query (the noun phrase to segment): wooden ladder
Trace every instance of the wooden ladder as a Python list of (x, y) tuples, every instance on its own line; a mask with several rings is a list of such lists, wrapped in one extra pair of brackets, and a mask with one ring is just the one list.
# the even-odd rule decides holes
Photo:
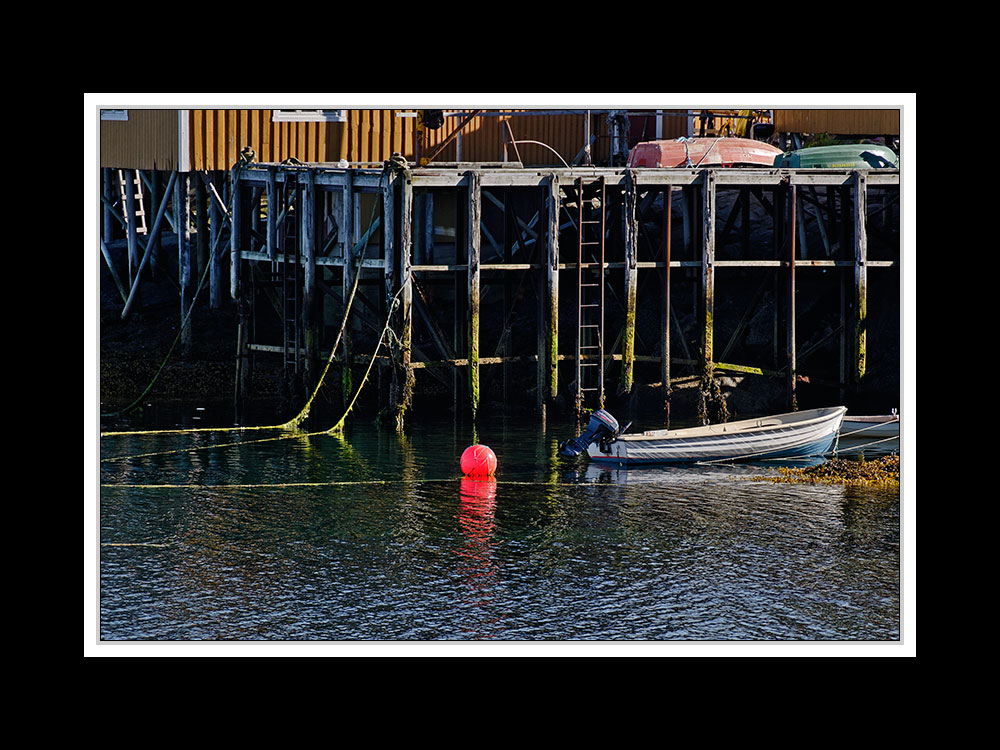
[(303, 343), (303, 335), (301, 323), (301, 293), (304, 275), (300, 261), (299, 222), (300, 218), (297, 179), (290, 175), (284, 184), (285, 202), (288, 206), (287, 214), (279, 229), (279, 250), (281, 258), (274, 262), (272, 279), (281, 286), (282, 320), (282, 338), (283, 368), (297, 373), (300, 368), (300, 349)]
[(577, 286), (576, 381), (576, 407), (578, 416), (586, 407), (603, 408), (605, 399), (604, 384), (604, 360), (605, 218), (606, 192), (605, 177), (601, 177), (585, 184), (582, 177), (577, 179), (577, 215), (578, 227)]
[[(134, 170), (134, 176), (132, 188), (135, 201), (136, 234), (147, 235), (147, 229), (143, 199), (143, 194), (139, 172), (138, 170)], [(118, 171), (119, 176), (122, 213), (127, 225), (130, 218), (127, 209), (127, 192), (128, 188), (125, 174), (127, 170), (119, 170)]]

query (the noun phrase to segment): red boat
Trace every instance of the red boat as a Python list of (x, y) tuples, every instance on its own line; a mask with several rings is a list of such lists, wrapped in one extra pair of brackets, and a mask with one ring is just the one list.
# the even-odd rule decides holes
[(629, 154), (628, 167), (692, 168), (709, 167), (760, 166), (773, 167), (776, 158), (784, 153), (779, 149), (763, 142), (750, 139), (729, 137), (705, 137), (701, 138), (684, 138), (643, 142), (636, 145)]

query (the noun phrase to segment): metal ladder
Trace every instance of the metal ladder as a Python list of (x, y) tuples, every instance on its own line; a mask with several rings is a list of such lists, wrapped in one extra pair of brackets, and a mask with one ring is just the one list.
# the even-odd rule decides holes
[[(135, 230), (137, 234), (146, 235), (147, 231), (144, 208), (143, 196), (139, 171), (135, 169), (132, 189), (134, 190), (136, 227)], [(127, 209), (127, 198), (128, 182), (125, 175), (127, 170), (118, 169), (120, 188), (122, 214), (127, 224), (130, 219)]]
[(576, 408), (578, 416), (588, 405), (603, 409), (605, 399), (604, 384), (604, 361), (605, 217), (606, 195), (605, 180), (603, 176), (585, 185), (582, 176), (576, 180), (578, 233), (577, 280), (576, 391)]

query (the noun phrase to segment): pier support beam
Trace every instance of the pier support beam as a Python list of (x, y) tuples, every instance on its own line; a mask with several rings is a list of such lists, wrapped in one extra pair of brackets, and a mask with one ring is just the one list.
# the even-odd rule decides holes
[(196, 257), (196, 279), (201, 279), (205, 270), (208, 266), (210, 246), (208, 236), (208, 198), (204, 181), (196, 177), (193, 181), (195, 189), (195, 211), (197, 252)]
[(547, 218), (545, 275), (546, 273), (547, 305), (545, 320), (545, 351), (539, 355), (539, 367), (544, 373), (544, 398), (546, 403), (552, 403), (558, 394), (559, 347), (558, 343), (559, 327), (559, 225), (561, 197), (559, 178), (553, 174), (548, 179), (548, 189), (545, 197)]
[[(159, 170), (150, 170), (149, 175), (148, 186), (150, 199), (149, 206), (159, 206), (165, 199), (169, 199), (170, 188), (164, 189), (162, 184)], [(158, 262), (161, 243), (159, 234), (149, 234), (147, 237), (147, 248), (150, 253), (149, 267), (154, 277), (158, 272)]]
[(301, 234), (302, 238), (301, 254), (303, 259), (303, 297), (302, 304), (304, 341), (305, 347), (303, 369), (303, 379), (306, 391), (310, 393), (315, 383), (315, 368), (318, 352), (319, 326), (316, 313), (315, 285), (316, 275), (315, 250), (316, 242), (316, 198), (315, 173), (311, 169), (306, 171), (302, 200)]
[(102, 227), (102, 239), (106, 245), (110, 245), (114, 239), (114, 230), (112, 206), (115, 201), (113, 187), (113, 169), (105, 167), (101, 169), (102, 175), (102, 194), (103, 198), (102, 203), (103, 214)]
[(663, 203), (661, 245), (664, 264), (662, 275), (662, 296), (661, 375), (663, 408), (666, 421), (664, 426), (669, 429), (671, 385), (670, 344), (671, 311), (670, 302), (671, 283), (672, 219), (672, 186), (667, 186), (663, 191)]
[[(349, 314), (347, 307), (356, 273), (360, 273), (360, 269), (354, 269), (353, 254), (355, 238), (354, 215), (355, 194), (350, 169), (345, 174), (346, 180), (343, 187), (340, 216), (338, 222), (338, 234), (342, 248), (343, 271), (342, 280), (342, 296), (345, 316)], [(342, 395), (345, 408), (349, 403), (353, 389), (351, 361), (352, 341), (352, 327), (349, 321), (344, 328), (342, 343)]]
[(715, 229), (716, 203), (715, 174), (713, 170), (706, 170), (703, 177), (702, 194), (702, 248), (700, 317), (702, 326), (701, 335), (701, 399), (706, 403), (706, 407), (700, 418), (704, 424), (709, 423), (709, 413), (707, 403), (711, 398), (711, 393), (714, 376), (713, 340), (714, 336), (714, 309)]
[(474, 421), (478, 410), (480, 395), (479, 360), (480, 286), (481, 216), (481, 179), (478, 171), (469, 171), (467, 175), (468, 179), (467, 223), (468, 275), (468, 379), (470, 406)]
[(238, 300), (240, 294), (239, 281), (243, 244), (243, 215), (244, 209), (242, 197), (242, 190), (238, 182), (239, 167), (237, 166), (231, 171), (231, 187), (232, 193), (230, 230), (231, 228), (230, 245), (231, 264), (230, 269), (230, 295), (233, 300)]
[(268, 259), (273, 262), (276, 258), (278, 242), (278, 228), (280, 200), (276, 175), (276, 167), (272, 166), (268, 168), (266, 188), (267, 206), (266, 229), (266, 248)]
[[(153, 227), (148, 237), (146, 248), (131, 289), (126, 299), (121, 316), (124, 320), (129, 314), (132, 306), (137, 296), (142, 274), (154, 253), (154, 242), (158, 243), (158, 239), (166, 212), (166, 208), (170, 198), (169, 194), (177, 177), (177, 172), (172, 172), (169, 180), (166, 191), (159, 205)], [(114, 271), (109, 262), (109, 268)]]
[[(224, 276), (223, 265), (224, 252), (220, 249), (224, 220), (223, 212), (224, 208), (218, 200), (209, 200), (210, 243), (211, 251), (209, 262), (209, 292), (211, 309), (221, 309), (223, 300), (223, 280)], [(213, 184), (225, 187), (224, 172), (215, 171), (213, 175)], [(214, 197), (218, 197), (216, 193), (212, 192)]]
[(410, 404), (415, 377), (412, 365), (412, 309), (413, 291), (412, 268), (413, 237), (412, 233), (413, 195), (412, 176), (406, 171), (401, 183), (402, 200), (401, 213), (401, 233), (399, 274), (402, 287), (400, 309), (402, 324), (401, 347), (401, 363), (403, 371), (402, 393), (399, 400), (401, 417), (397, 427), (402, 428), (402, 415)]
[(865, 172), (859, 170), (854, 172), (854, 258), (855, 262), (854, 275), (855, 280), (854, 289), (855, 324), (853, 342), (854, 367), (853, 378), (855, 386), (860, 385), (866, 371), (867, 313), (867, 234), (866, 229), (867, 177)]
[(788, 192), (789, 196), (788, 205), (790, 212), (790, 227), (787, 239), (788, 249), (787, 272), (787, 306), (786, 335), (786, 377), (789, 411), (797, 411), (797, 395), (796, 391), (797, 377), (796, 310), (796, 264), (798, 230), (801, 225), (798, 220), (799, 204), (796, 185), (792, 185)]
[[(182, 324), (188, 315), (192, 301), (191, 275), (192, 265), (192, 247), (190, 229), (190, 210), (189, 177), (188, 173), (178, 173), (174, 186), (174, 209), (178, 246), (179, 280)], [(181, 338), (182, 351), (189, 350), (192, 340), (190, 323), (182, 327)]]
[(126, 230), (128, 253), (129, 284), (134, 283), (140, 261), (138, 253), (136, 212), (135, 199), (135, 186), (127, 170), (122, 170), (120, 174), (124, 183), (125, 195), (125, 204)]
[(625, 266), (624, 270), (625, 286), (624, 292), (626, 305), (622, 357), (622, 368), (619, 392), (626, 394), (631, 393), (634, 379), (636, 313), (638, 233), (637, 212), (637, 191), (632, 170), (627, 169), (624, 194), (623, 218)]

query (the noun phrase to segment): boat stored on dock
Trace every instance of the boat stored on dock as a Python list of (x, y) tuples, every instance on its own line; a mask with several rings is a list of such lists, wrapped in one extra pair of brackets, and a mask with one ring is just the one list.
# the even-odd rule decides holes
[(630, 151), (627, 167), (680, 168), (735, 167), (743, 166), (772, 167), (783, 152), (770, 144), (750, 139), (727, 137), (680, 138), (673, 140), (658, 140), (639, 143)]
[(834, 145), (805, 148), (783, 153), (774, 159), (773, 166), (783, 168), (876, 169), (895, 169), (899, 167), (899, 156), (890, 148), (876, 144), (839, 144)]

